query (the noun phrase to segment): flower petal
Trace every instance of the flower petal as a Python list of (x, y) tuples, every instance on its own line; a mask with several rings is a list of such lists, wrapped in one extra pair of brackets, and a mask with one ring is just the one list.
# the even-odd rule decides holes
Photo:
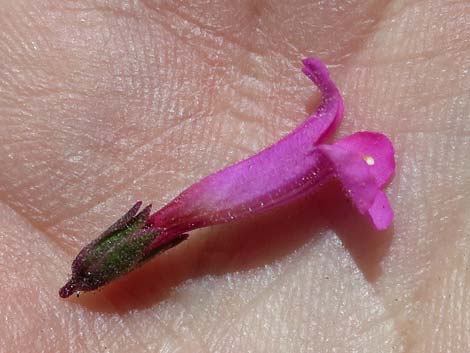
[(394, 149), (390, 140), (385, 136), (383, 134), (371, 132), (358, 132), (336, 142), (334, 145), (361, 154), (363, 158), (369, 166), (369, 169), (375, 178), (379, 187), (380, 187), (387, 183), (393, 174), (395, 169)]
[(359, 132), (340, 140), (332, 145), (321, 145), (317, 147), (329, 160), (332, 164), (334, 169), (334, 175), (340, 180), (349, 196), (360, 213), (368, 215), (376, 228), (380, 230), (386, 229), (391, 223), (393, 219), (393, 212), (386, 196), (380, 189), (390, 178), (393, 174), (395, 169), (394, 150), (390, 140), (382, 134), (370, 132)]
[(378, 191), (378, 186), (376, 180), (370, 171), (370, 169), (360, 154), (355, 151), (346, 149), (340, 146), (332, 145), (319, 145), (316, 149), (322, 153), (329, 161), (333, 170), (333, 174), (342, 184), (346, 194), (353, 202), (355, 206), (362, 214), (366, 213), (373, 203)]
[(329, 72), (325, 65), (319, 60), (315, 58), (306, 58), (301, 62), (305, 65), (302, 69), (303, 73), (309, 77), (319, 88), (322, 94), (322, 100), (316, 111), (301, 125), (292, 133), (303, 131), (306, 140), (310, 140), (311, 145), (321, 143), (327, 138), (336, 130), (342, 120), (344, 108), (342, 98), (336, 86), (329, 76)]
[(368, 211), (368, 215), (375, 227), (379, 230), (384, 230), (389, 227), (393, 220), (393, 211), (390, 205), (387, 197), (383, 191), (379, 191), (376, 196), (374, 201), (372, 205)]

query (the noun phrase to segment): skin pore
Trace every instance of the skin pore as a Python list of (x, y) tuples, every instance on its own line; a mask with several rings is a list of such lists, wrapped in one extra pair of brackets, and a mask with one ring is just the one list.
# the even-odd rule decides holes
[[(0, 1), (0, 201), (0, 301), (0, 351), (37, 352), (367, 352), (465, 352), (470, 344), (468, 298), (470, 229), (468, 218), (470, 169), (469, 160), (469, 5), (464, 2), (436, 1), (340, 1), (326, 2), (298, 1), (13, 1)], [(395, 178), (386, 190), (396, 214), (393, 230), (378, 233), (360, 218), (334, 183), (316, 195), (264, 216), (193, 233), (188, 241), (98, 292), (63, 301), (56, 295), (78, 250), (122, 214), (134, 200), (142, 199), (159, 208), (200, 177), (253, 154), (288, 133), (316, 108), (319, 96), (300, 72), (300, 58), (313, 55), (327, 63), (345, 101), (345, 116), (336, 138), (361, 130), (382, 131), (395, 143), (397, 164)]]

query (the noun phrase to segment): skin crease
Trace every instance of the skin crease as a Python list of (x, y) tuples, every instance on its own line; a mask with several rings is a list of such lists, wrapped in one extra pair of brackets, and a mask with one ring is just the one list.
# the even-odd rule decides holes
[[(470, 7), (466, 1), (212, 1), (19, 1), (0, 1), (0, 213), (0, 352), (429, 352), (468, 352), (470, 319), (469, 195)], [(69, 265), (78, 250), (114, 221), (138, 199), (153, 202), (155, 210), (199, 178), (254, 153), (288, 133), (317, 106), (318, 93), (300, 71), (300, 58), (314, 55), (326, 62), (345, 99), (345, 116), (337, 138), (361, 130), (382, 131), (395, 143), (397, 163), (396, 175), (387, 191), (395, 212), (394, 228), (379, 234), (354, 211), (333, 183), (319, 194), (262, 217), (193, 233), (188, 241), (99, 292), (64, 301), (56, 293), (69, 274)]]

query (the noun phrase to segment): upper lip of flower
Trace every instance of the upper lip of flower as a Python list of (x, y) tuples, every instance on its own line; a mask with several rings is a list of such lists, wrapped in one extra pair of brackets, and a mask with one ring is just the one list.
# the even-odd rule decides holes
[[(67, 297), (77, 290), (89, 290), (94, 289), (127, 272), (154, 254), (176, 245), (188, 237), (184, 233), (196, 228), (232, 221), (277, 207), (316, 189), (332, 178), (338, 178), (346, 193), (361, 214), (367, 214), (375, 228), (380, 230), (388, 228), (393, 219), (393, 213), (386, 196), (381, 189), (390, 179), (395, 169), (393, 144), (382, 134), (370, 132), (360, 132), (342, 139), (330, 145), (324, 143), (340, 123), (343, 115), (343, 103), (340, 93), (331, 79), (325, 65), (317, 59), (308, 58), (303, 61), (303, 71), (319, 88), (322, 94), (321, 102), (317, 110), (292, 132), (275, 144), (249, 158), (210, 175), (189, 187), (163, 208), (150, 216), (150, 205), (137, 215), (141, 201), (98, 238), (83, 249), (72, 264), (72, 278), (60, 291), (61, 297)], [(139, 245), (124, 253), (124, 260), (115, 256), (129, 241)], [(116, 260), (112, 267), (102, 258)]]

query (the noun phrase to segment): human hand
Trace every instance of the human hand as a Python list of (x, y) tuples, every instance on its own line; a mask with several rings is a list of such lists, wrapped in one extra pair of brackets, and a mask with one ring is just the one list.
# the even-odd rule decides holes
[[(155, 352), (466, 352), (469, 345), (466, 285), (468, 278), (468, 186), (470, 179), (468, 153), (469, 29), (467, 3), (398, 2), (350, 3), (272, 2), (164, 2), (32, 1), (3, 1), (0, 7), (2, 21), (0, 87), (0, 178), (1, 212), (0, 251), (2, 318), (0, 351), (37, 352)], [(235, 224), (194, 232), (188, 241), (100, 291), (64, 301), (56, 293), (68, 275), (70, 263), (78, 250), (117, 218), (138, 198), (154, 203), (155, 210), (193, 182), (222, 167), (253, 154), (288, 133), (314, 109), (318, 96), (312, 92), (312, 85), (300, 72), (300, 58), (315, 55), (330, 65), (332, 75), (344, 96), (346, 111), (339, 133), (341, 137), (360, 130), (382, 131), (394, 141), (397, 153), (396, 176), (387, 191), (396, 212), (394, 229), (379, 234), (355, 213), (335, 185), (280, 211)]]

